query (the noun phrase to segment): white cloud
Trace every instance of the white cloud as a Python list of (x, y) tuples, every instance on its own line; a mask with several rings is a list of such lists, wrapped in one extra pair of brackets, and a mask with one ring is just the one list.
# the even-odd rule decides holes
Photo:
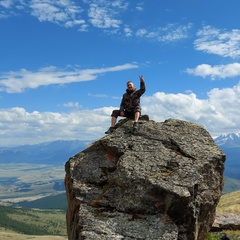
[(136, 10), (139, 11), (143, 11), (144, 10), (143, 5), (144, 7), (144, 2), (139, 2), (141, 3), (137, 3)]
[[(107, 3), (105, 2), (109, 2), (112, 7), (124, 10), (127, 10), (129, 5), (129, 3), (124, 0), (112, 0), (110, 1), (105, 1), (104, 5), (105, 4)], [(98, 0), (97, 2), (99, 2)]]
[(102, 1), (94, 0), (85, 0), (81, 1), (73, 0), (29, 0), (31, 1), (23, 0), (16, 1), (10, 0), (0, 1), (0, 4), (5, 10), (0, 12), (0, 18), (8, 17), (16, 14), (16, 12), (20, 13), (20, 9), (22, 12), (29, 13), (35, 17), (41, 22), (46, 21), (54, 23), (67, 28), (72, 27), (78, 27), (80, 31), (86, 31), (89, 27), (91, 22), (93, 27), (100, 28), (120, 28), (122, 21), (121, 16), (121, 12), (125, 12), (128, 8), (129, 3), (123, 0), (100, 0)]
[(22, 69), (18, 72), (11, 72), (0, 75), (0, 91), (4, 91), (10, 93), (18, 93), (22, 92), (27, 88), (37, 88), (41, 86), (45, 86), (53, 84), (65, 84), (74, 82), (78, 82), (95, 80), (99, 74), (103, 74), (109, 72), (113, 72), (125, 70), (130, 69), (138, 68), (138, 66), (134, 64), (125, 64), (112, 67), (95, 69), (87, 69), (83, 70), (79, 69), (71, 70), (62, 70), (52, 66), (50, 67), (43, 68), (38, 71), (34, 72), (26, 70), (27, 69)]
[(187, 73), (195, 76), (199, 76), (205, 78), (205, 77), (209, 77), (213, 80), (218, 79), (222, 79), (235, 77), (240, 75), (240, 63), (232, 63), (232, 64), (212, 66), (208, 64), (202, 64), (193, 69), (188, 68), (186, 71)]
[(134, 34), (133, 33), (130, 27), (126, 26), (124, 29), (125, 36), (130, 37)]
[(100, 6), (99, 4), (93, 3), (90, 6), (89, 10), (88, 15), (90, 19), (91, 24), (95, 27), (100, 28), (119, 28), (122, 23), (122, 21), (121, 20), (116, 18), (115, 16), (116, 14), (107, 6)]
[(174, 24), (168, 24), (168, 25), (164, 27), (160, 27), (154, 30), (148, 31), (147, 29), (143, 28), (140, 29), (136, 31), (136, 36), (139, 37), (143, 37), (155, 40), (155, 41), (164, 42), (168, 42), (177, 41), (188, 37), (188, 31), (191, 29), (192, 25), (193, 24), (178, 26)]
[(88, 93), (88, 96), (99, 98), (105, 98), (108, 96), (105, 94), (94, 94)]
[(54, 23), (64, 27), (72, 27), (77, 26), (81, 30), (87, 30), (87, 21), (80, 15), (83, 13), (84, 9), (80, 6), (78, 2), (74, 0), (44, 0), (46, 1), (38, 0), (31, 0), (29, 1), (25, 0), (13, 1), (10, 0), (0, 1), (0, 5), (5, 9), (0, 13), (2, 18), (7, 17), (18, 14), (25, 13), (29, 13), (33, 16), (37, 18), (41, 22), (46, 21)]
[(5, 8), (10, 8), (14, 3), (14, 1), (12, 0), (3, 0), (1, 1), (0, 2), (0, 6), (4, 7)]
[(146, 29), (140, 28), (142, 29), (138, 29), (136, 32), (136, 36), (139, 37), (143, 37), (148, 35), (148, 31)]
[(206, 26), (200, 30), (197, 34), (198, 38), (194, 43), (194, 46), (196, 50), (202, 51), (206, 52), (210, 54), (214, 54), (219, 55), (223, 57), (228, 57), (235, 58), (240, 56), (240, 30), (236, 29), (234, 29), (231, 31), (226, 31), (214, 28), (210, 26)]
[[(50, 22), (66, 28), (71, 28), (76, 27), (79, 31), (86, 32), (91, 30), (91, 27), (102, 29), (106, 34), (123, 35), (130, 37), (137, 36), (161, 42), (168, 42), (177, 41), (188, 37), (188, 32), (191, 27), (191, 24), (180, 26), (173, 24), (169, 24), (164, 27), (160, 27), (153, 29), (152, 25), (145, 29), (140, 26), (139, 29), (134, 28), (129, 21), (129, 18), (125, 18), (125, 14), (128, 11), (139, 11), (139, 15), (144, 9), (144, 2), (140, 2), (132, 5), (130, 3), (123, 0), (84, 0), (80, 2), (75, 0), (32, 0), (28, 1), (26, 0), (16, 1), (18, 2), (8, 0), (2, 1), (2, 5), (5, 9), (5, 12), (0, 12), (0, 18), (9, 17), (10, 15), (21, 14), (21, 12), (29, 13), (41, 22)], [(129, 9), (131, 5), (135, 9)]]
[(105, 108), (88, 111), (75, 111), (68, 114), (53, 112), (40, 112), (36, 111), (29, 113), (25, 109), (16, 107), (17, 108), (5, 109), (0, 109), (0, 116), (1, 120), (0, 127), (0, 145), (11, 144), (21, 144), (30, 143), (30, 144), (53, 140), (82, 139), (80, 140), (96, 139), (102, 136), (107, 127), (107, 122), (110, 122), (109, 112), (113, 110), (110, 108)]
[(193, 122), (203, 125), (213, 136), (217, 136), (225, 132), (229, 133), (234, 132), (239, 132), (240, 126), (239, 120), (240, 116), (239, 108), (240, 104), (240, 83), (233, 88), (217, 89), (212, 89), (208, 94), (208, 99), (198, 99), (194, 93), (186, 94), (167, 94), (160, 92), (155, 93), (153, 96), (145, 97), (142, 98), (143, 112), (147, 113), (150, 117), (156, 121), (163, 121), (168, 118), (176, 118)]
[(79, 103), (77, 102), (67, 102), (69, 103), (64, 103), (63, 106), (69, 108), (79, 108)]
[[(0, 117), (1, 121), (0, 126), (0, 145), (9, 144), (37, 143), (46, 141), (62, 139), (63, 140), (71, 139), (92, 140), (102, 137), (110, 124), (110, 117), (112, 110), (116, 107), (107, 107), (89, 110), (76, 110), (69, 113), (47, 112), (27, 112), (25, 109), (16, 107), (8, 109), (0, 109)], [(200, 124), (206, 128), (212, 136), (218, 136), (223, 133), (239, 132), (240, 128), (239, 120), (240, 116), (239, 108), (240, 104), (240, 82), (232, 88), (216, 89), (212, 89), (208, 94), (207, 99), (199, 99), (194, 93), (182, 94), (184, 93), (174, 94), (168, 94), (161, 92), (157, 92), (151, 96), (147, 96), (143, 95), (142, 100), (142, 114), (148, 114), (152, 120), (160, 122), (170, 118), (180, 119)], [(76, 105), (76, 103), (69, 103), (66, 105)]]
[(31, 0), (29, 6), (32, 10), (31, 14), (36, 17), (37, 17), (39, 21), (47, 21), (56, 23), (60, 25), (62, 24), (66, 26), (67, 27), (73, 25), (65, 24), (67, 22), (77, 23), (77, 24), (81, 23), (85, 23), (85, 21), (81, 19), (82, 20), (78, 19), (79, 15), (83, 10), (73, 1), (69, 0), (59, 1), (53, 1), (49, 0), (44, 2), (40, 0)]

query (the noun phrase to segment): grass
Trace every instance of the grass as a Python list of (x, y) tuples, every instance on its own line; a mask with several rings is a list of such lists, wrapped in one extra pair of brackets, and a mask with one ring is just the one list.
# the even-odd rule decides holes
[[(221, 198), (216, 209), (216, 212), (219, 213), (223, 214), (224, 213), (232, 213), (236, 215), (240, 215), (240, 191), (235, 191), (221, 196)], [(240, 238), (240, 231), (235, 231), (227, 230), (225, 231), (224, 231), (231, 240), (239, 240)], [(221, 233), (209, 233), (206, 238), (205, 240), (219, 240), (223, 234), (223, 233), (219, 232)]]
[(66, 194), (65, 192), (57, 195), (44, 197), (40, 199), (32, 201), (25, 201), (19, 202), (14, 206), (19, 206), (24, 208), (28, 208), (47, 209), (59, 209), (65, 211), (66, 211), (67, 207), (67, 203)]
[(236, 191), (231, 193), (223, 195), (220, 200), (216, 210), (218, 214), (219, 213), (232, 213), (238, 215), (240, 215), (240, 191)]
[(53, 210), (49, 211), (45, 210), (38, 210), (28, 209), (16, 208), (4, 206), (0, 206), (1, 217), (0, 220), (0, 228), (5, 229), (11, 230), (15, 232), (23, 234), (36, 235), (50, 235), (65, 236), (67, 235), (66, 230), (66, 220), (64, 211), (59, 211)]
[(46, 235), (38, 236), (30, 235), (20, 234), (7, 230), (3, 228), (0, 228), (0, 240), (65, 240), (69, 239), (65, 236), (58, 236)]
[[(239, 240), (240, 238), (240, 231), (236, 231), (226, 230), (228, 231), (224, 231), (231, 240)], [(207, 240), (221, 240), (219, 239), (223, 236), (223, 232), (219, 232), (217, 233), (208, 233), (206, 238), (204, 239)]]

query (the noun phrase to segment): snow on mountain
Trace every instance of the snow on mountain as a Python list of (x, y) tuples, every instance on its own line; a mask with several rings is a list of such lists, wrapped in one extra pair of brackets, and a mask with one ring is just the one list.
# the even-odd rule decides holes
[(239, 134), (233, 133), (229, 133), (231, 134), (223, 134), (218, 137), (214, 140), (217, 145), (219, 146), (230, 147), (228, 148), (235, 147), (240, 147), (240, 139)]

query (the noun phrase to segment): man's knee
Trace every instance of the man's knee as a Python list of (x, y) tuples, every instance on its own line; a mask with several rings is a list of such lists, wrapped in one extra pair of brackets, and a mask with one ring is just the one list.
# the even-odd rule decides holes
[(111, 116), (117, 118), (119, 115), (120, 117), (120, 110), (113, 110)]
[(142, 107), (138, 106), (134, 109), (134, 113), (140, 112), (139, 113), (141, 116), (141, 108)]

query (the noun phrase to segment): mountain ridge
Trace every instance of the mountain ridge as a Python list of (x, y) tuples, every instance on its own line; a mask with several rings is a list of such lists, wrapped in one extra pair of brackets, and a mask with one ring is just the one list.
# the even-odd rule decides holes
[(6, 147), (0, 147), (0, 155), (1, 163), (34, 163), (39, 164), (37, 163), (46, 164), (64, 164), (69, 157), (84, 149), (91, 141), (71, 140), (58, 140), (56, 141), (44, 142), (37, 144), (30, 145), (25, 145)]
[(227, 177), (240, 180), (240, 170), (239, 172), (240, 166), (240, 139), (239, 135), (234, 133), (229, 133), (231, 134), (223, 134), (218, 137), (214, 140), (221, 150), (226, 154), (226, 158), (224, 175)]
[(240, 147), (240, 139), (239, 134), (234, 133), (231, 133), (227, 134), (222, 134), (214, 139), (215, 142), (219, 147), (222, 146), (230, 148), (231, 147)]

